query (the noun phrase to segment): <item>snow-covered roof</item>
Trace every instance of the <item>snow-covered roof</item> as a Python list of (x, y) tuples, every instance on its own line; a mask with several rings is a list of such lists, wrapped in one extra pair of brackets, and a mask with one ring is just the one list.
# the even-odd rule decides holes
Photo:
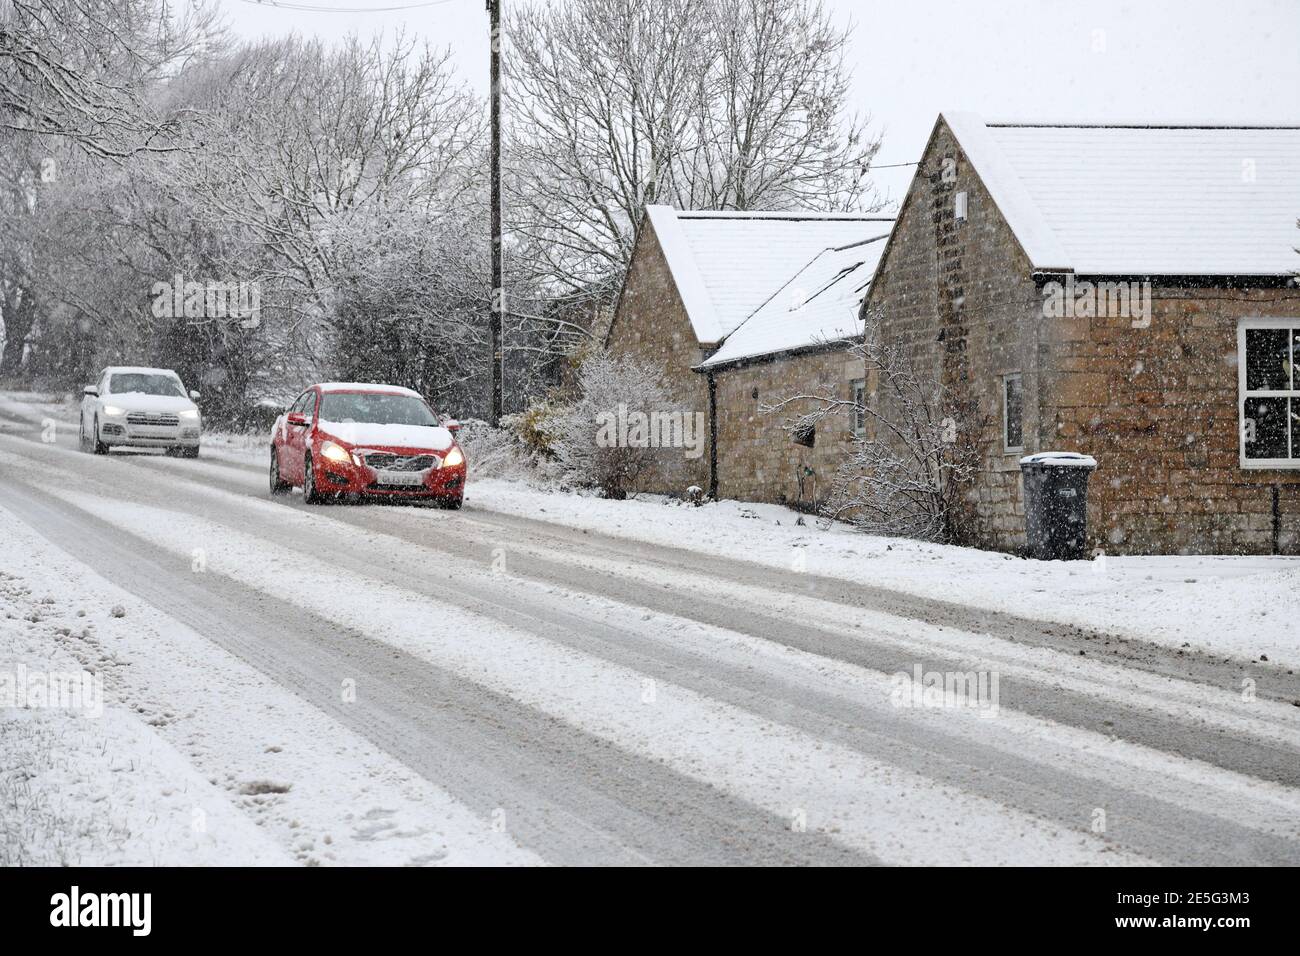
[(793, 276), (726, 338), (720, 349), (701, 364), (701, 368), (712, 368), (742, 360), (861, 336), (863, 329), (860, 313), (861, 302), (871, 281), (888, 236), (887, 229), (863, 241), (843, 247), (823, 250)]
[(1086, 125), (987, 122), (975, 114), (946, 112), (942, 115), (1037, 271), (1105, 275), (1288, 275), (1300, 267), (1296, 221), (1300, 214), (1300, 127), (1178, 125)]
[(388, 392), (420, 397), (418, 392), (404, 387), (385, 384), (349, 382), (330, 382), (317, 384), (323, 392)]
[(892, 224), (894, 217), (869, 214), (680, 211), (668, 206), (652, 205), (645, 208), (699, 342), (716, 344), (738, 327), (788, 279), (792, 269), (824, 250), (857, 242), (875, 233), (881, 223)]

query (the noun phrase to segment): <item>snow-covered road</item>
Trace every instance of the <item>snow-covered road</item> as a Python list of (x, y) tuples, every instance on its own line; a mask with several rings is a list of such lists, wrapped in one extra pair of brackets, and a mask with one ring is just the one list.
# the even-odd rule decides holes
[[(774, 567), (700, 547), (613, 536), (482, 507), (470, 487), (464, 512), (348, 504), (312, 508), (267, 497), (265, 472), (254, 460), (80, 454), (73, 428), (48, 428), (0, 406), (0, 664), (83, 667), (104, 674), (108, 715), (100, 727), (50, 711), (0, 712), (0, 747), (29, 763), (28, 771), (0, 770), (0, 815), (33, 806), (0, 855), (37, 862), (576, 863), (1196, 864), (1300, 863), (1300, 678), (1287, 666), (1174, 648)], [(898, 706), (896, 673), (992, 673), (998, 682), (997, 708)], [(117, 747), (124, 758), (116, 769), (101, 766)]]

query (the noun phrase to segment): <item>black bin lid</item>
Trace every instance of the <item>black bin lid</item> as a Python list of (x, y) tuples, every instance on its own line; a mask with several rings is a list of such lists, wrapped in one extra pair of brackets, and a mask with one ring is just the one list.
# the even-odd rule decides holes
[(1018, 461), (1022, 469), (1038, 469), (1071, 467), (1093, 470), (1097, 467), (1097, 460), (1091, 456), (1079, 453), (1071, 452), (1047, 451), (1023, 457)]

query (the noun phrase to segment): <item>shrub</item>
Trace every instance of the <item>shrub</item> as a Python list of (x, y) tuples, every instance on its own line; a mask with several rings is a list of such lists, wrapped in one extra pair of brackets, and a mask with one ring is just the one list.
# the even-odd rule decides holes
[(574, 385), (575, 397), (543, 422), (558, 477), (576, 486), (598, 488), (605, 498), (624, 499), (638, 490), (638, 482), (659, 453), (650, 436), (625, 432), (617, 424), (640, 415), (685, 413), (658, 371), (630, 360), (595, 351), (586, 356), (576, 370)]

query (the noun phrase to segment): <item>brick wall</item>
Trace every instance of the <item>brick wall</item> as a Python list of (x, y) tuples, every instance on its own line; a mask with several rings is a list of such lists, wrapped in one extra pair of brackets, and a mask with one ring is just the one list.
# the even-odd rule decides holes
[(692, 483), (707, 489), (709, 460), (707, 441), (708, 391), (705, 377), (690, 370), (704, 357), (649, 219), (645, 220), (606, 341), (611, 353), (629, 356), (660, 370), (689, 414), (702, 413), (706, 425), (704, 454), (689, 460), (681, 449), (664, 449), (657, 451), (654, 469), (644, 477), (641, 490), (681, 495)]
[(748, 365), (721, 369), (715, 372), (718, 410), (718, 489), (720, 497), (808, 506), (824, 497), (837, 468), (851, 452), (851, 417), (845, 410), (818, 424), (812, 448), (795, 443), (782, 424), (814, 409), (813, 403), (799, 403), (778, 411), (764, 410), (799, 394), (825, 394), (851, 400), (851, 381), (863, 377), (862, 364), (846, 348), (784, 356)]

